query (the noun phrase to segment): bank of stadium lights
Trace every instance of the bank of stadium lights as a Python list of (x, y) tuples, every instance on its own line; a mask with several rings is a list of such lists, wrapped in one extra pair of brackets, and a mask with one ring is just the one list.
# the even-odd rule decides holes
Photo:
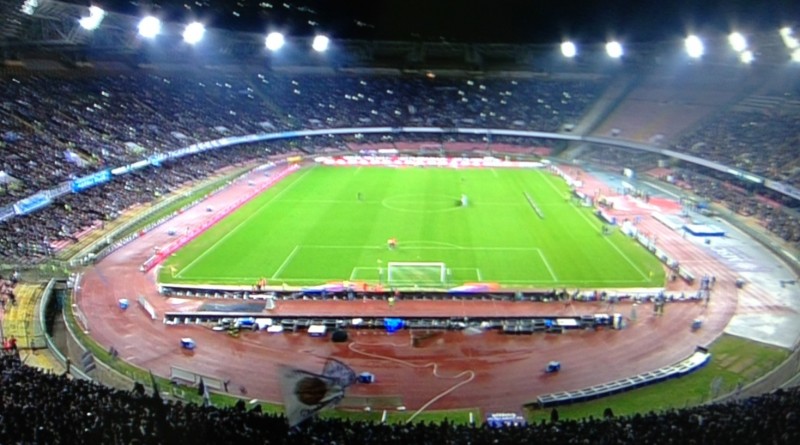
[(728, 37), (728, 41), (732, 49), (738, 53), (741, 53), (748, 49), (748, 44), (746, 39), (741, 33), (737, 32), (732, 32)]
[(280, 49), (284, 45), (285, 41), (284, 37), (281, 33), (277, 32), (270, 32), (265, 39), (265, 45), (268, 50), (272, 51), (276, 51)]
[(330, 39), (324, 35), (316, 35), (312, 42), (312, 49), (317, 52), (325, 52), (328, 48), (330, 43)]
[(193, 45), (201, 41), (205, 33), (205, 28), (203, 24), (198, 22), (194, 22), (187, 25), (184, 29), (183, 34), (183, 38), (186, 43)]
[(697, 35), (691, 35), (686, 38), (684, 42), (686, 51), (689, 57), (697, 59), (701, 58), (705, 54), (705, 49), (704, 45), (702, 41)]
[(780, 30), (780, 34), (783, 41), (786, 47), (790, 49), (796, 49), (800, 48), (800, 43), (794, 35), (794, 31), (790, 27), (785, 27)]
[(566, 42), (562, 42), (560, 47), (562, 55), (567, 58), (574, 58), (577, 54), (577, 47), (573, 42), (569, 41), (564, 41)]
[(138, 31), (140, 36), (147, 38), (153, 38), (157, 36), (161, 31), (161, 22), (158, 18), (151, 16), (147, 16), (140, 21), (138, 25)]
[(79, 19), (79, 23), (82, 28), (90, 31), (98, 28), (104, 17), (105, 17), (106, 13), (102, 8), (95, 6), (91, 6), (89, 9), (89, 16)]
[(728, 41), (731, 47), (738, 55), (741, 62), (745, 64), (751, 64), (755, 59), (754, 53), (748, 49), (748, 43), (744, 35), (738, 32), (732, 32), (728, 37)]
[(622, 57), (624, 53), (623, 47), (619, 42), (615, 41), (611, 41), (606, 43), (605, 47), (607, 55), (612, 58), (617, 59)]
[(41, 1), (38, 0), (25, 0), (22, 4), (20, 8), (21, 12), (28, 15), (32, 15), (38, 7)]

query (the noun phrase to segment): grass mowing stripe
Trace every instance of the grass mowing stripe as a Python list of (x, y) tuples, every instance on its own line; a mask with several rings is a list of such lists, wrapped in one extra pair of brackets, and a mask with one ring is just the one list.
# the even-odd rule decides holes
[[(656, 270), (657, 259), (616, 233), (609, 239), (599, 240), (599, 231), (582, 211), (563, 199), (568, 188), (534, 170), (418, 168), (394, 169), (313, 166), (288, 190), (267, 192), (167, 260), (178, 267), (194, 262), (188, 270), (184, 269), (178, 282), (247, 285), (239, 276), (270, 277), (296, 285), (318, 285), (325, 281), (353, 278), (371, 283), (380, 283), (381, 276), (374, 270), (353, 268), (390, 262), (444, 262), (453, 273), (447, 284), (456, 286), (479, 279), (510, 286), (520, 283), (533, 287), (567, 284), (583, 287), (638, 287), (646, 282), (655, 287), (664, 275), (644, 281), (641, 271)], [(522, 192), (527, 192), (547, 213), (547, 220), (532, 216)], [(238, 231), (208, 252), (216, 242), (236, 226)], [(388, 249), (386, 242), (391, 238), (399, 240), (397, 249)], [(459, 206), (461, 194), (469, 196), (469, 206)], [(251, 214), (269, 202), (256, 216)], [(639, 271), (629, 265), (634, 262)]]
[[(626, 262), (630, 265), (646, 280), (648, 280), (648, 276), (643, 272), (639, 268), (635, 263), (610, 240), (604, 235), (603, 238), (614, 250), (620, 254)], [(571, 205), (592, 228), (597, 228), (597, 226), (590, 221), (582, 211), (578, 208), (570, 201)], [(558, 192), (557, 188), (550, 182), (550, 178), (545, 175), (546, 181), (552, 188)]]
[(221, 243), (236, 232), (245, 225), (245, 223), (257, 215), (271, 203), (302, 180), (307, 175), (313, 170), (309, 169), (301, 176), (259, 207), (259, 208), (250, 215), (242, 220), (223, 236), (216, 241), (207, 249), (199, 255), (182, 269), (178, 273), (176, 277), (181, 278), (183, 272), (189, 270), (192, 266), (218, 247)]

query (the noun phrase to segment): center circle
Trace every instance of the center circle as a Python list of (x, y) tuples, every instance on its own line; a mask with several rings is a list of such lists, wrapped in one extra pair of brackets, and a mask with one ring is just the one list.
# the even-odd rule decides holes
[(382, 202), (383, 206), (389, 209), (397, 211), (418, 213), (441, 212), (448, 212), (460, 209), (460, 199), (454, 196), (442, 195), (405, 194), (385, 198)]

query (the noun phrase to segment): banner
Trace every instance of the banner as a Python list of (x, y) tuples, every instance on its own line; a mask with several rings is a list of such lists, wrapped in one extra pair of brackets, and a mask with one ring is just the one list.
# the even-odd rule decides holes
[(111, 178), (111, 170), (103, 170), (71, 181), (71, 189), (73, 193), (77, 193), (81, 191), (102, 183), (109, 181)]
[(46, 194), (41, 192), (37, 194), (19, 201), (13, 205), (15, 213), (18, 215), (25, 215), (50, 204), (51, 200)]

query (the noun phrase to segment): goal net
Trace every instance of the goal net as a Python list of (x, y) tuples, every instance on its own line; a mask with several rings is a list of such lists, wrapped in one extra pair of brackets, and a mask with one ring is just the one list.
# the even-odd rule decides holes
[(421, 287), (429, 287), (434, 286), (439, 287), (447, 285), (447, 269), (445, 263), (439, 262), (389, 262), (387, 266), (387, 280), (389, 285), (396, 286), (412, 286), (417, 285)]

